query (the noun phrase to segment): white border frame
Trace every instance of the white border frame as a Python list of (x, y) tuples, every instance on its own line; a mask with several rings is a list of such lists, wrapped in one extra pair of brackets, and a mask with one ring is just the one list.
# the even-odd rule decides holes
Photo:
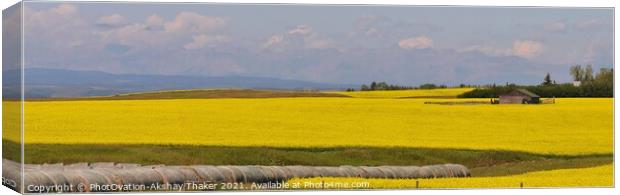
[[(608, 0), (589, 0), (585, 1), (573, 0), (468, 0), (216, 0), (212, 1), (206, 0), (103, 0), (107, 2), (138, 2), (183, 3), (247, 3), (254, 4), (258, 3), (311, 4), (341, 4), (364, 5), (418, 5), (435, 6), (450, 5), (473, 6), (501, 6), (546, 7), (610, 7), (617, 8), (620, 1)], [(372, 191), (317, 191), (277, 192), (226, 192), (224, 193), (243, 194), (295, 194), (381, 194), (387, 193), (394, 194), (409, 194), (413, 193), (428, 194), (450, 194), (455, 193), (467, 195), (492, 194), (522, 194), (526, 193), (557, 194), (585, 194), (589, 193), (600, 194), (617, 194), (620, 190), (618, 190), (618, 182), (619, 176), (615, 173), (615, 184), (616, 188), (574, 188), (552, 189), (523, 189), (509, 190), (503, 189), (499, 190), (489, 189), (463, 190), (414, 190), (416, 191), (404, 190)], [(618, 50), (615, 49), (619, 41), (615, 38), (618, 34), (615, 28), (618, 24), (617, 15), (614, 13), (614, 67), (617, 63)], [(20, 0), (1, 0), (0, 6), (3, 10), (12, 5), (16, 4)], [(18, 194), (3, 185), (0, 189), (0, 194)], [(92, 2), (98, 0), (45, 0), (47, 1), (60, 2), (83, 1)], [(614, 80), (614, 91), (620, 89), (619, 85), (620, 81)], [(614, 132), (615, 152), (618, 147), (617, 137), (614, 127)], [(614, 126), (619, 120), (614, 109)], [(142, 194), (180, 194), (178, 193), (139, 193)], [(620, 103), (619, 101), (614, 101), (615, 109)], [(614, 160), (615, 168), (619, 163)], [(0, 87), (1, 85), (1, 75), (0, 77)]]

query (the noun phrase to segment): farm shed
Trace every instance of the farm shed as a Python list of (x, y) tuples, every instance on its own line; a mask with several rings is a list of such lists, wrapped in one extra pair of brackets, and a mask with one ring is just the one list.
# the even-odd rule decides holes
[(502, 104), (536, 104), (540, 103), (540, 96), (529, 91), (525, 89), (515, 89), (505, 94), (499, 95), (499, 103)]

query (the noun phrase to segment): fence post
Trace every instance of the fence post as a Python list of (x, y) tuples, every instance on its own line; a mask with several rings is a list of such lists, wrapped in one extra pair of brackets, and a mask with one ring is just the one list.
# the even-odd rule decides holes
[(523, 186), (523, 182), (520, 182), (520, 188), (522, 189), (524, 185)]
[(416, 189), (419, 189), (419, 180), (416, 180)]

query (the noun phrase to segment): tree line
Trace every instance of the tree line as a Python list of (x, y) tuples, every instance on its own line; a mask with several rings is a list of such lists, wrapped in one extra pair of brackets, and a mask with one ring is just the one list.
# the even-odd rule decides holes
[[(396, 85), (392, 84), (388, 84), (385, 82), (378, 82), (374, 81), (369, 84), (370, 85), (363, 84), (359, 89), (359, 91), (376, 91), (395, 90), (399, 90), (420, 89), (432, 89), (443, 88), (447, 88), (447, 86), (445, 85), (438, 85), (430, 83), (426, 83), (418, 86), (417, 87), (409, 86)], [(357, 90), (353, 88), (349, 88), (345, 90), (348, 91), (355, 91)]]
[(525, 85), (507, 84), (502, 86), (498, 86), (494, 84), (481, 88), (477, 88), (472, 91), (459, 95), (460, 98), (497, 98), (501, 94), (507, 93), (514, 89), (519, 88), (526, 89), (543, 97), (613, 97), (613, 68), (602, 68), (595, 74), (591, 65), (583, 66), (579, 65), (570, 67), (570, 73), (573, 78), (574, 83), (567, 83), (557, 84), (553, 79), (552, 81), (551, 76), (548, 72), (539, 85)]

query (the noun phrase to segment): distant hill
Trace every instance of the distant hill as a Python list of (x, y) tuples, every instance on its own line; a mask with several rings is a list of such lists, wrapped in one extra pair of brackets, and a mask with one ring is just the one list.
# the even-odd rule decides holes
[[(27, 98), (72, 97), (105, 96), (126, 93), (167, 90), (177, 90), (219, 88), (266, 89), (293, 90), (328, 90), (343, 89), (356, 86), (343, 84), (334, 84), (282, 79), (238, 76), (205, 77), (197, 76), (167, 75), (114, 74), (97, 71), (84, 71), (53, 69), (32, 68), (25, 70), (25, 81), (26, 85), (25, 94)], [(19, 81), (19, 70), (9, 70), (3, 72), (3, 81), (5, 86), (15, 85), (15, 81)]]
[(197, 90), (185, 90), (163, 91), (148, 92), (138, 93), (122, 94), (110, 96), (85, 97), (69, 98), (43, 98), (39, 99), (35, 98), (31, 98), (30, 100), (37, 101), (42, 101), (55, 100), (59, 101), (68, 100), (138, 100), (161, 99), (204, 99), (227, 98), (283, 98), (306, 97), (351, 97), (343, 94), (325, 93), (309, 91), (294, 91), (272, 90), (237, 89), (207, 89), (201, 90)]

